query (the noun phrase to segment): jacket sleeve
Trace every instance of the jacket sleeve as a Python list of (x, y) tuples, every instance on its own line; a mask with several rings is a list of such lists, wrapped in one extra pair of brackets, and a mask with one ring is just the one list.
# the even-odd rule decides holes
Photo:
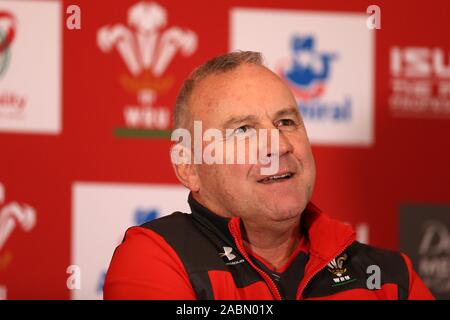
[(183, 299), (190, 300), (196, 298), (187, 274), (181, 261), (171, 246), (158, 234), (150, 230), (139, 227), (131, 227), (126, 233), (124, 241), (116, 249), (106, 275), (103, 291), (104, 299), (171, 299), (176, 300)]
[(413, 268), (412, 263), (409, 257), (402, 253), (402, 255), (406, 263), (409, 275), (409, 289), (408, 300), (436, 300), (432, 294), (415, 271)]

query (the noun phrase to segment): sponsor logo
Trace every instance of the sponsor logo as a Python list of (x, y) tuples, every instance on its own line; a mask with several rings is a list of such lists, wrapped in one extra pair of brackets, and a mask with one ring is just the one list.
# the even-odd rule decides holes
[[(78, 290), (71, 290), (72, 299), (101, 299), (106, 272), (116, 247), (123, 241), (125, 232), (129, 227), (136, 226), (176, 211), (190, 212), (187, 200), (189, 191), (181, 186), (158, 184), (97, 183), (93, 182), (76, 182), (72, 187), (72, 259), (71, 264), (79, 266), (82, 271), (82, 287)], [(91, 226), (100, 226), (103, 237), (98, 237), (99, 229)]]
[[(61, 130), (61, 71), (61, 27), (61, 3), (57, 1), (16, 1), (2, 0), (0, 8), (0, 131), (8, 132), (58, 134)], [(33, 14), (32, 20), (29, 15), (33, 12), (39, 12), (39, 14)]]
[(327, 266), (328, 271), (329, 271), (335, 276), (333, 279), (334, 284), (331, 286), (334, 286), (346, 284), (355, 281), (356, 279), (351, 278), (347, 273), (347, 269), (344, 265), (344, 264), (348, 257), (348, 255), (344, 253), (340, 256), (332, 260)]
[(134, 217), (135, 224), (137, 225), (141, 225), (152, 220), (156, 219), (160, 214), (158, 210), (156, 209), (152, 209), (148, 210), (140, 208), (136, 209)]
[[(10, 236), (14, 229), (19, 228), (27, 232), (31, 231), (35, 227), (36, 221), (36, 213), (35, 209), (27, 204), (20, 204), (14, 201), (15, 202), (7, 203), (0, 207), (0, 253), (7, 240)], [(0, 183), (0, 205), (5, 201), (5, 190), (3, 184)]]
[[(16, 32), (16, 17), (10, 12), (0, 10), (0, 79), (6, 74), (11, 60), (11, 48)], [(23, 113), (24, 108), (26, 104), (26, 98), (13, 91), (7, 91), (1, 92), (0, 90), (0, 115), (4, 117), (20, 117)]]
[(446, 205), (420, 204), (405, 204), (400, 207), (400, 250), (406, 253), (410, 258), (414, 268), (426, 285), (437, 299), (450, 299), (450, 207)]
[(342, 98), (341, 102), (331, 102), (320, 99), (324, 94), (329, 81), (332, 68), (332, 64), (339, 56), (335, 53), (328, 53), (318, 52), (315, 46), (315, 38), (311, 35), (306, 36), (292, 36), (290, 45), (291, 57), (280, 62), (276, 68), (277, 73), (285, 80), (296, 98), (301, 113), (305, 121), (323, 120), (342, 121), (349, 121), (353, 118), (351, 112), (352, 106), (352, 98), (348, 95)]
[(219, 253), (220, 258), (221, 257), (225, 257), (227, 258), (229, 262), (224, 263), (227, 265), (235, 265), (243, 263), (246, 260), (242, 259), (241, 259), (234, 261), (237, 257), (236, 255), (231, 252), (233, 252), (233, 248), (225, 246), (223, 248), (223, 252)]
[(422, 47), (392, 47), (390, 51), (390, 73), (391, 77), (390, 86), (389, 106), (392, 114), (399, 117), (433, 117), (437, 118), (450, 117), (450, 65), (448, 58), (450, 55), (450, 49)]
[(419, 252), (418, 271), (421, 276), (429, 287), (441, 294), (445, 293), (448, 295), (450, 291), (450, 226), (445, 224), (443, 221), (431, 220), (426, 220), (422, 226), (422, 235), (419, 247)]
[(236, 257), (232, 252), (233, 249), (230, 247), (223, 247), (224, 252), (219, 254), (220, 257), (224, 257), (224, 256), (228, 258), (229, 261), (231, 261), (235, 259)]
[[(0, 182), (0, 271), (6, 269), (13, 259), (13, 255), (10, 251), (6, 251), (4, 248), (7, 241), (11, 236), (15, 229), (21, 229), (22, 231), (29, 232), (35, 227), (37, 218), (35, 209), (27, 204), (21, 204), (15, 201), (6, 203), (5, 198), (6, 194), (4, 185)], [(7, 287), (0, 285), (0, 300), (5, 300), (7, 297)]]
[[(364, 14), (326, 13), (327, 14), (291, 10), (234, 8), (231, 12), (230, 49), (259, 51), (263, 53), (266, 65), (279, 75), (291, 89), (303, 118), (312, 144), (365, 146), (372, 146), (374, 137), (373, 88), (374, 35), (368, 28), (364, 28), (367, 18)], [(353, 41), (348, 41), (348, 36), (351, 32)], [(277, 25), (277, 32), (273, 32), (273, 25)], [(330, 33), (330, 25), (336, 26)], [(256, 36), (264, 33), (264, 37)]]
[(14, 39), (15, 34), (16, 30), (16, 23), (15, 18), (10, 12), (4, 11), (0, 11), (0, 79), (6, 71), (9, 63), (10, 55), (10, 47)]
[[(140, 208), (139, 208), (135, 210), (134, 217), (134, 224), (138, 226), (155, 219), (160, 215), (159, 211), (156, 209), (152, 209), (148, 210)], [(105, 269), (100, 272), (98, 279), (98, 283), (96, 291), (98, 295), (102, 295), (103, 291), (103, 288), (106, 275), (106, 269)], [(121, 242), (123, 238), (123, 236), (121, 236), (116, 243), (117, 243), (118, 246)]]
[(99, 276), (98, 279), (98, 285), (97, 287), (96, 292), (100, 297), (103, 293), (103, 289), (106, 276), (106, 269), (101, 271)]
[(191, 30), (175, 26), (164, 29), (167, 24), (167, 10), (156, 2), (139, 2), (131, 7), (128, 12), (128, 26), (122, 24), (108, 25), (101, 28), (97, 33), (97, 44), (102, 52), (109, 53), (116, 49), (129, 71), (120, 76), (120, 84), (126, 91), (136, 95), (137, 104), (123, 107), (124, 127), (118, 128), (114, 131), (117, 136), (137, 136), (170, 137), (170, 107), (156, 105), (157, 99), (160, 95), (166, 94), (173, 84), (175, 79), (173, 75), (166, 73), (168, 67), (175, 57), (179, 54), (184, 57), (190, 57), (197, 49), (197, 35)]

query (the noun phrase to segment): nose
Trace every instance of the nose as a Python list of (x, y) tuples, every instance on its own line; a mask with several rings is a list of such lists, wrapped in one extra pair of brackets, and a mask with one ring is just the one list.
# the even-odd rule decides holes
[[(266, 155), (268, 158), (273, 157), (277, 157), (281, 158), (284, 155), (293, 152), (293, 147), (289, 140), (283, 132), (276, 128), (272, 128), (268, 130), (267, 147), (267, 153)], [(276, 130), (278, 134), (274, 134), (274, 130)]]

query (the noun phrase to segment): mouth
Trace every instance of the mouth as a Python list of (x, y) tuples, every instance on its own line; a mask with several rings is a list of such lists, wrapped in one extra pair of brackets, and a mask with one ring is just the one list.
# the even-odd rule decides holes
[(262, 179), (258, 180), (258, 183), (267, 184), (269, 184), (281, 182), (291, 179), (294, 175), (295, 173), (290, 172), (286, 172), (286, 173), (275, 175), (269, 176)]

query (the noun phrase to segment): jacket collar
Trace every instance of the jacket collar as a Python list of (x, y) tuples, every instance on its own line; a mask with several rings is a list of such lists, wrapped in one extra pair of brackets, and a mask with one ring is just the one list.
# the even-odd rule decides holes
[(350, 225), (341, 222), (331, 218), (321, 211), (316, 205), (311, 202), (310, 201), (302, 215), (301, 222), (301, 226), (308, 236), (310, 244), (310, 254), (318, 257), (324, 260), (331, 260), (341, 253), (346, 247), (356, 240), (356, 234)]
[[(330, 260), (334, 258), (350, 244), (354, 241), (356, 237), (353, 229), (349, 225), (330, 218), (310, 201), (301, 216), (301, 230), (306, 236), (309, 243), (310, 254), (315, 256), (323, 260)], [(219, 216), (208, 209), (193, 198), (190, 192), (188, 200), (194, 219), (210, 230), (223, 241), (234, 247), (234, 239), (230, 232), (230, 226), (233, 225), (239, 232), (241, 227), (240, 218), (227, 218)], [(242, 233), (238, 232), (239, 236)]]
[(214, 213), (200, 203), (193, 197), (192, 192), (189, 193), (188, 202), (189, 206), (190, 206), (193, 218), (204, 227), (210, 230), (219, 238), (224, 241), (229, 245), (234, 246), (234, 240), (229, 230), (229, 224), (233, 219), (220, 216)]

